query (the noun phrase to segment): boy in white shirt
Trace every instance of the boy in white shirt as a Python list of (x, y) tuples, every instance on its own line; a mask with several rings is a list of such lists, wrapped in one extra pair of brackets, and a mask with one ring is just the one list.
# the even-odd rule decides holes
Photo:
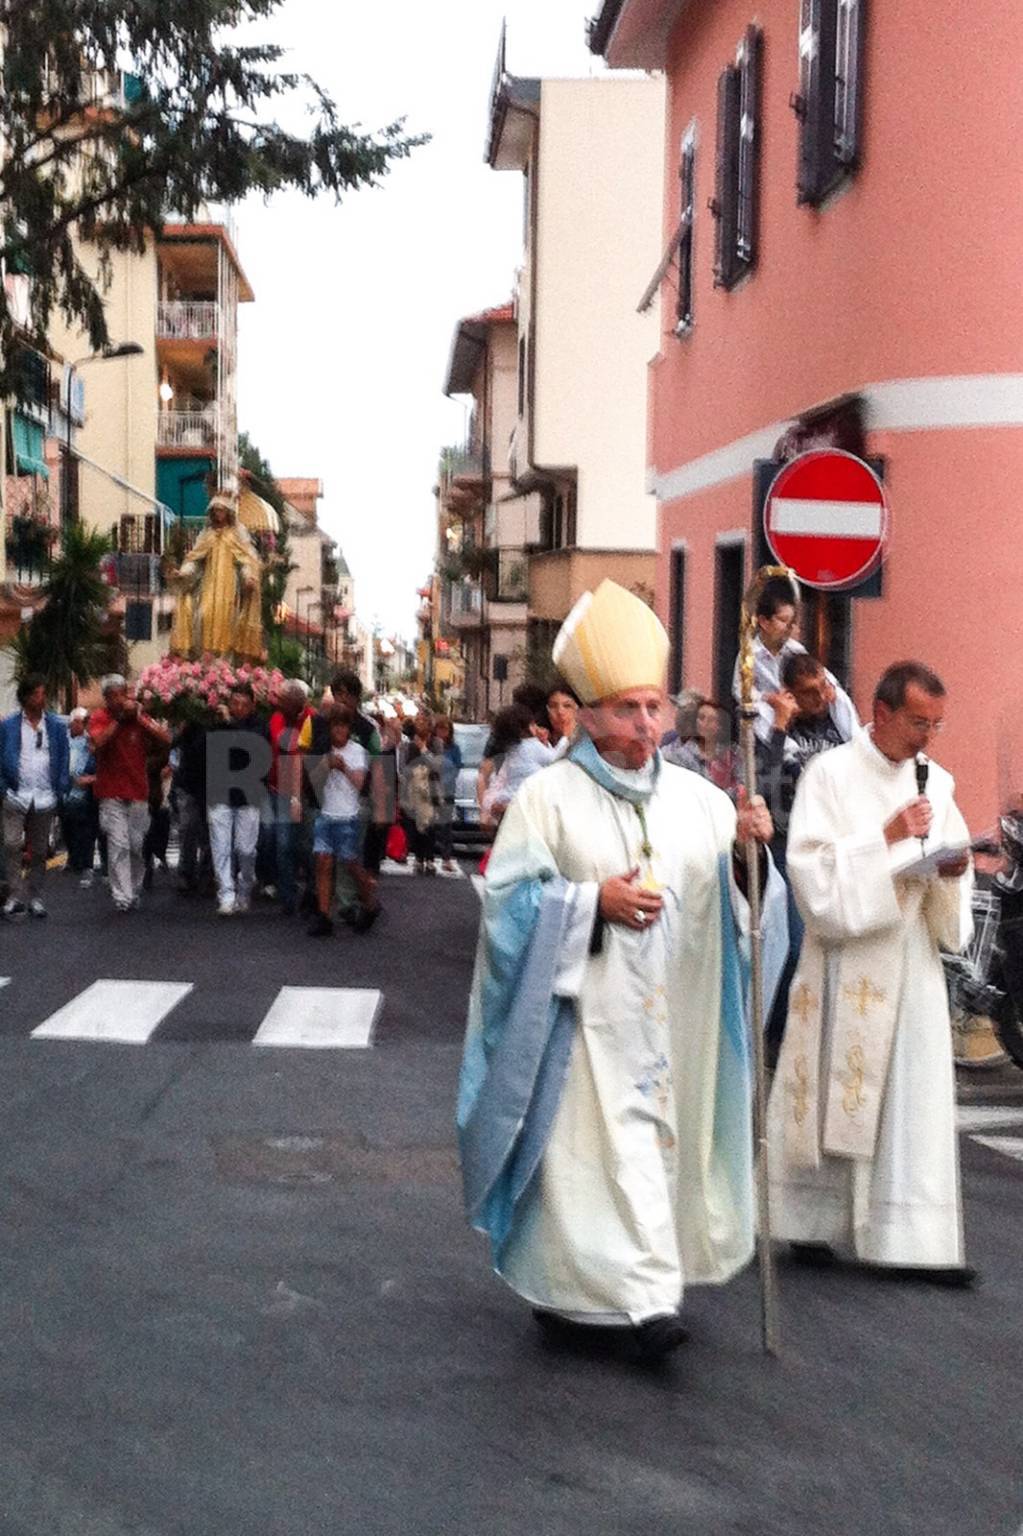
[(313, 849), (318, 910), (308, 929), (309, 936), (326, 936), (334, 932), (330, 914), (335, 881), (335, 863), (340, 862), (355, 883), (361, 903), (360, 917), (351, 925), (363, 932), (371, 926), (379, 912), (376, 881), (364, 868), (361, 861), (362, 824), (360, 817), (360, 797), (369, 767), (369, 753), (350, 735), (354, 717), (351, 710), (336, 705), (329, 713), (330, 750), (310, 773), (320, 797), (320, 809), (315, 819)]

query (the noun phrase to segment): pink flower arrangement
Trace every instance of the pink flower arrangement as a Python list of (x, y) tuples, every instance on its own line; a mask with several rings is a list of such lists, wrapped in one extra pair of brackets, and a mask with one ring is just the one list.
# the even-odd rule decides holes
[(252, 686), (258, 707), (267, 712), (275, 707), (285, 677), (278, 670), (246, 664), (235, 666), (224, 658), (206, 655), (199, 663), (168, 655), (143, 670), (138, 680), (138, 693), (152, 714), (174, 720), (201, 720), (219, 712), (227, 703), (231, 688), (238, 682), (247, 682)]

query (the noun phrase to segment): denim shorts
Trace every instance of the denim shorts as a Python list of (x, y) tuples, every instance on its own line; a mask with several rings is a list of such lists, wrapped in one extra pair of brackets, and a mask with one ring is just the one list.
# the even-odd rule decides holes
[(359, 818), (346, 819), (334, 818), (321, 813), (316, 816), (314, 830), (313, 853), (332, 856), (342, 862), (357, 862), (361, 852), (362, 828)]

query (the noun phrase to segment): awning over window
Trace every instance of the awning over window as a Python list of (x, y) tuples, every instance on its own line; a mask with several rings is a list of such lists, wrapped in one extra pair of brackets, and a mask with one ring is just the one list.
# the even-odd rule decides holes
[(12, 419), (12, 434), (14, 455), (18, 474), (36, 475), (46, 478), (50, 476), (45, 460), (45, 428), (39, 423), (15, 410)]

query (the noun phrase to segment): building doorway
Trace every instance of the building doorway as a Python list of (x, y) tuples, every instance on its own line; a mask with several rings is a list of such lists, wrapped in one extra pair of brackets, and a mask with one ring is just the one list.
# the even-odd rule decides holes
[(671, 646), (669, 668), (669, 693), (678, 694), (683, 687), (684, 673), (686, 553), (685, 547), (673, 547), (670, 553), (669, 598), (669, 636)]
[(745, 540), (740, 538), (717, 544), (715, 554), (715, 639), (714, 695), (723, 704), (732, 699), (732, 685), (735, 663), (739, 648), (739, 630), (744, 589), (745, 559)]

